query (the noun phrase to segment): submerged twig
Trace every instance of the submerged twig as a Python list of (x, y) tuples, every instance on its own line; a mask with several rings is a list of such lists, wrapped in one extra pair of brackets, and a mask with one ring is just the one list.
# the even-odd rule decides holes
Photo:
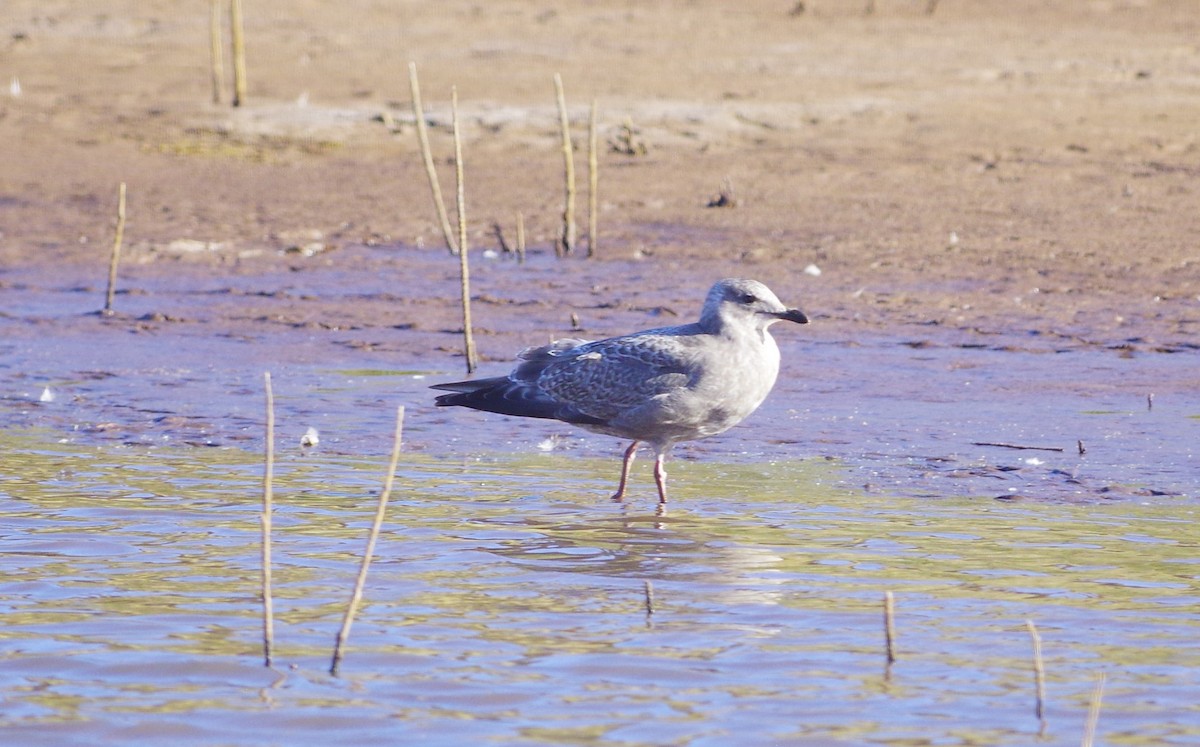
[(116, 229), (109, 267), (105, 303), (103, 310), (104, 314), (110, 316), (114, 313), (113, 307), (118, 266), (121, 252), (126, 218), (126, 184), (121, 181), (119, 188)]
[(559, 256), (569, 255), (574, 250), (576, 237), (575, 208), (575, 180), (573, 156), (573, 149), (570, 132), (570, 126), (561, 74), (555, 73), (554, 79), (560, 122), (564, 163), (565, 195), (561, 233), (559, 239)]
[(1056, 452), (1064, 452), (1064, 447), (1056, 447), (1034, 446), (1013, 444), (1001, 442), (972, 442), (972, 445), (1013, 449), (1016, 450), (1032, 450)]
[(329, 673), (336, 676), (344, 653), (343, 649), (350, 632), (354, 617), (361, 600), (370, 563), (386, 512), (387, 505), (393, 485), (401, 448), (404, 414), (405, 408), (401, 405), (397, 410), (397, 416), (392, 451), (388, 469), (380, 496), (360, 567), (341, 627), (337, 635)]
[(653, 587), (650, 580), (644, 580), (644, 603), (647, 627), (653, 627), (654, 604)]
[(468, 374), (473, 373), (477, 366), (477, 356), (474, 342), (471, 316), (467, 235), (465, 207), (465, 193), (463, 173), (463, 162), (457, 103), (457, 89), (452, 87), (452, 121), (455, 159), (456, 181), (456, 197), (458, 224), (458, 251), (460, 262), (460, 271), (463, 327), (464, 333), (464, 350)]
[(1045, 709), (1045, 674), (1042, 653), (1041, 637), (1033, 621), (1027, 618), (1026, 626), (1031, 638), (1033, 647), (1033, 667), (1035, 686), (1035, 715), (1039, 722), (1039, 733), (1044, 733), (1046, 728)]
[(1101, 672), (1098, 677), (1091, 697), (1087, 719), (1080, 747), (1093, 747), (1096, 734), (1106, 680), (1106, 672)]
[(262, 576), (263, 632), (264, 666), (270, 667), (272, 663), (273, 649), (273, 615), (271, 543), (273, 500), (274, 440), (275, 421), (273, 392), (270, 372), (264, 372), (266, 404), (265, 464), (264, 470), (261, 524), (261, 554)]
[(435, 208), (439, 222), (448, 250), (454, 255), (460, 251), (453, 235), (431, 151), (425, 117), (421, 100), (417, 70), (415, 62), (409, 62), (409, 73), (413, 112), (425, 170), (432, 194)]
[(884, 619), (886, 663), (889, 668), (896, 661), (895, 646), (896, 637), (894, 623), (894, 597), (891, 591), (884, 592)]

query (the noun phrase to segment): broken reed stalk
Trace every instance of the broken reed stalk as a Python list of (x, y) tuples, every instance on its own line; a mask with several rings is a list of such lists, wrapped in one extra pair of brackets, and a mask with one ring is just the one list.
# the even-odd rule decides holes
[(1045, 713), (1045, 674), (1042, 653), (1042, 647), (1040, 635), (1033, 621), (1027, 618), (1026, 626), (1031, 638), (1033, 647), (1033, 666), (1036, 696), (1035, 707), (1035, 713), (1040, 725), (1040, 731), (1044, 732), (1046, 726)]
[(598, 144), (597, 121), (597, 104), (594, 98), (591, 103), (589, 122), (589, 210), (588, 243), (587, 258), (595, 255), (597, 235), (598, 191)]
[(565, 198), (560, 239), (558, 246), (558, 256), (568, 256), (574, 249), (576, 237), (575, 208), (575, 180), (573, 154), (569, 120), (566, 105), (561, 74), (555, 73), (554, 78), (562, 137), (562, 147), (564, 159)]
[(1098, 677), (1090, 701), (1088, 715), (1082, 740), (1081, 747), (1093, 747), (1097, 729), (1103, 694), (1106, 682), (1106, 672), (1101, 672)]
[(473, 373), (477, 366), (477, 356), (474, 343), (471, 317), (467, 233), (465, 209), (465, 193), (463, 173), (463, 162), (457, 103), (457, 90), (452, 86), (452, 123), (455, 159), (456, 185), (456, 200), (458, 223), (458, 243), (459, 251), (463, 325), (464, 335), (464, 350), (468, 374)]
[(650, 580), (644, 580), (644, 603), (647, 627), (653, 627), (654, 603), (653, 588)]
[(518, 211), (517, 218), (516, 251), (518, 259), (518, 263), (522, 265), (525, 263), (526, 247), (525, 230), (523, 213)]
[(409, 62), (409, 75), (413, 112), (420, 146), (427, 177), (433, 197), (434, 205), (446, 245), (451, 254), (459, 254), (459, 246), (455, 240), (446, 209), (430, 146), (427, 126), (422, 104), (416, 64)]
[(1030, 450), (1056, 452), (1064, 452), (1064, 447), (1033, 446), (1007, 443), (1003, 442), (972, 442), (972, 445), (979, 446), (1003, 448), (1018, 450)]
[(368, 540), (350, 600), (347, 607), (340, 630), (337, 635), (330, 670), (331, 675), (337, 675), (344, 652), (344, 645), (349, 636), (354, 617), (361, 600), (369, 567), (386, 512), (387, 505), (393, 485), (401, 448), (405, 407), (400, 405), (397, 409), (397, 416), (392, 450), (389, 464), (371, 528), (368, 534)]
[(894, 597), (892, 591), (886, 591), (884, 595), (884, 617), (885, 639), (886, 660), (888, 667), (896, 661), (895, 648), (895, 643), (896, 637), (894, 623)]
[(224, 85), (223, 52), (221, 38), (221, 0), (211, 0), (210, 17), (210, 49), (212, 100), (214, 104), (220, 104), (224, 97)]
[(498, 221), (493, 221), (493, 234), (499, 246), (500, 252), (504, 255), (515, 254), (515, 251), (508, 244), (504, 236), (502, 227)]
[(271, 538), (272, 526), (274, 453), (274, 431), (275, 427), (274, 404), (271, 376), (269, 372), (264, 372), (264, 380), (266, 405), (265, 465), (264, 469), (261, 526), (262, 601), (263, 607), (263, 638), (264, 666), (270, 667), (272, 663), (273, 647), (273, 611), (272, 588)]
[(244, 33), (244, 27), (241, 0), (230, 0), (232, 53), (234, 73), (234, 94), (232, 102), (233, 107), (239, 107), (246, 102), (246, 71)]
[(119, 189), (117, 215), (117, 221), (113, 247), (110, 259), (107, 287), (103, 314), (110, 316), (114, 313), (113, 307), (117, 272), (120, 256), (126, 219), (126, 183), (120, 182)]

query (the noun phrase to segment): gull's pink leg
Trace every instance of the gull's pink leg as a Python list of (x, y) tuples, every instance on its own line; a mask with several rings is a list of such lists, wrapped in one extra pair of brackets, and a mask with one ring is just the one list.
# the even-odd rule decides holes
[(611, 497), (613, 501), (621, 501), (624, 496), (631, 467), (636, 456), (636, 452), (639, 442), (634, 440), (625, 452), (624, 456), (621, 476), (617, 490)]
[(664, 466), (665, 453), (659, 453), (656, 458), (654, 470), (654, 475), (660, 499), (660, 504), (664, 504), (667, 502), (666, 487), (666, 472)]

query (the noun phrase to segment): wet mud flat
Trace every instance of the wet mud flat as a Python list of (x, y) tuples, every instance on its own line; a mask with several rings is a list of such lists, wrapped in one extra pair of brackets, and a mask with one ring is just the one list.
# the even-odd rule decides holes
[[(407, 448), (446, 458), (543, 451), (592, 456), (617, 454), (619, 443), (555, 423), (435, 410), (427, 385), (463, 374), (456, 261), (440, 251), (385, 247), (351, 247), (319, 257), (288, 257), (173, 272), (169, 261), (130, 266), (112, 318), (94, 313), (102, 293), (83, 273), (14, 270), (0, 276), (9, 309), (1, 319), (7, 387), (0, 411), (7, 427), (39, 428), (80, 443), (212, 446), (259, 450), (262, 437), (262, 373), (270, 370), (276, 381), (285, 444), (294, 445), (309, 426), (323, 434), (320, 449), (349, 455), (386, 452), (387, 419), (397, 403), (408, 408)], [(1196, 347), (1186, 336), (1115, 340), (1080, 329), (1034, 335), (1025, 327), (890, 322), (888, 310), (820, 276), (799, 274), (776, 291), (806, 310), (814, 324), (775, 331), (785, 360), (776, 390), (753, 418), (721, 437), (676, 448), (676, 474), (685, 481), (688, 460), (778, 461), (829, 459), (843, 465), (845, 485), (879, 495), (972, 496), (1009, 499), (1091, 500), (1196, 496), (1195, 436), (1200, 424)], [(691, 320), (710, 280), (732, 270), (753, 276), (756, 268), (692, 260), (670, 266), (640, 261), (590, 262), (535, 254), (525, 266), (491, 252), (477, 256), (473, 303), (483, 376), (507, 372), (516, 350), (562, 336), (598, 337)]]

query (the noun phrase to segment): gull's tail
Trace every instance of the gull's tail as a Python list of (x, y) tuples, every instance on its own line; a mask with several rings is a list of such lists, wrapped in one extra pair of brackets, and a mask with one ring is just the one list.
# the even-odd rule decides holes
[(452, 382), (434, 385), (430, 388), (454, 392), (436, 397), (435, 404), (440, 407), (455, 406), (513, 416), (552, 419), (579, 425), (600, 425), (603, 421), (580, 412), (575, 408), (553, 399), (532, 384), (513, 380), (508, 377), (495, 377), (466, 381)]

